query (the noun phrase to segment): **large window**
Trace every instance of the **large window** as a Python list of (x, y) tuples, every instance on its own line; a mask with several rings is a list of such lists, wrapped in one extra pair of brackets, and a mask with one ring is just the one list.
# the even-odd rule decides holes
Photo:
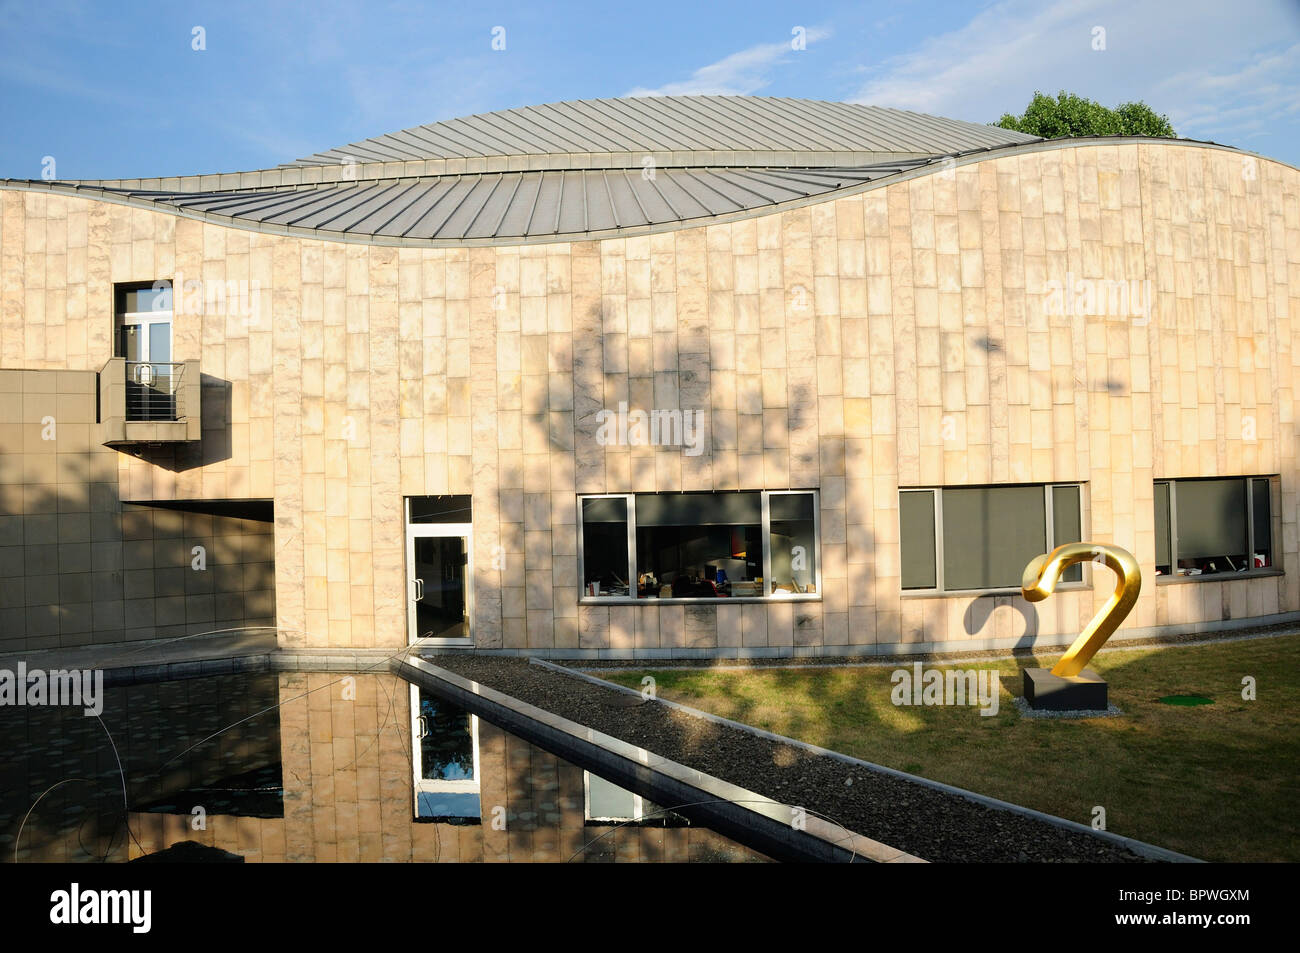
[(1155, 482), (1156, 571), (1161, 576), (1199, 577), (1275, 569), (1270, 477), (1248, 477), (1244, 478), (1168, 480)]
[(582, 496), (579, 501), (582, 595), (584, 599), (665, 599), (772, 598), (813, 599), (820, 597), (820, 565), (817, 491), (716, 492)]
[[(1025, 566), (1035, 557), (1062, 544), (1082, 540), (1082, 493), (1080, 484), (1033, 485), (900, 489), (900, 537), (902, 589), (912, 591), (957, 591), (1019, 589)], [(1064, 571), (1062, 582), (1082, 582), (1082, 567), (1077, 564)]]

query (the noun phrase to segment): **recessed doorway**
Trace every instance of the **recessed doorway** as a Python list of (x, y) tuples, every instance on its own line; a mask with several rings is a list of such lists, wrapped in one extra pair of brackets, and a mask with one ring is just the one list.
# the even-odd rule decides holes
[(472, 522), (470, 518), (470, 496), (411, 497), (407, 499), (407, 547), (408, 642), (412, 644), (465, 647), (472, 645), (471, 621), (473, 612)]

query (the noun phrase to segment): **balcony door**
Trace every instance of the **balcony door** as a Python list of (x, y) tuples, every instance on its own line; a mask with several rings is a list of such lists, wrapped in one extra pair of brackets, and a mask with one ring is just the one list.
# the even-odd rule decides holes
[(172, 359), (172, 318), (170, 314), (163, 316), (150, 313), (141, 315), (133, 314), (123, 315), (123, 323), (120, 330), (122, 355), (129, 363), (152, 364), (170, 364)]
[(170, 287), (119, 289), (117, 319), (117, 356), (125, 358), (128, 417), (137, 420), (175, 420), (175, 394), (180, 370), (174, 365), (172, 344), (173, 324)]

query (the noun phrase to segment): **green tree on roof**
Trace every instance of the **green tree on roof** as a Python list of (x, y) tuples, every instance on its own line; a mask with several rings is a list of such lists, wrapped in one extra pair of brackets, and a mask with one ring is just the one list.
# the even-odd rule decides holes
[(1056, 99), (1037, 90), (1022, 115), (1004, 114), (994, 125), (1003, 128), (1045, 138), (1113, 135), (1167, 137), (1177, 136), (1166, 115), (1158, 114), (1142, 101), (1123, 103), (1113, 109), (1107, 108), (1094, 101), (1061, 90)]

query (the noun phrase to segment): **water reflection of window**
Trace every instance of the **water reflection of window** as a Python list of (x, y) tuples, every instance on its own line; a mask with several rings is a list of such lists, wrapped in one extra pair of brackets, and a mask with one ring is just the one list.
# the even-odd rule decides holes
[(644, 808), (641, 797), (600, 777), (584, 770), (585, 817), (588, 822), (622, 823), (640, 820), (643, 816)]
[(584, 770), (584, 818), (586, 823), (593, 826), (616, 825), (632, 825), (654, 827), (690, 827), (690, 821), (682, 815), (662, 807), (597, 775)]
[(416, 819), (462, 823), (475, 823), (481, 818), (478, 761), (478, 720), (476, 716), (413, 685), (411, 691), (413, 718), (413, 757)]

